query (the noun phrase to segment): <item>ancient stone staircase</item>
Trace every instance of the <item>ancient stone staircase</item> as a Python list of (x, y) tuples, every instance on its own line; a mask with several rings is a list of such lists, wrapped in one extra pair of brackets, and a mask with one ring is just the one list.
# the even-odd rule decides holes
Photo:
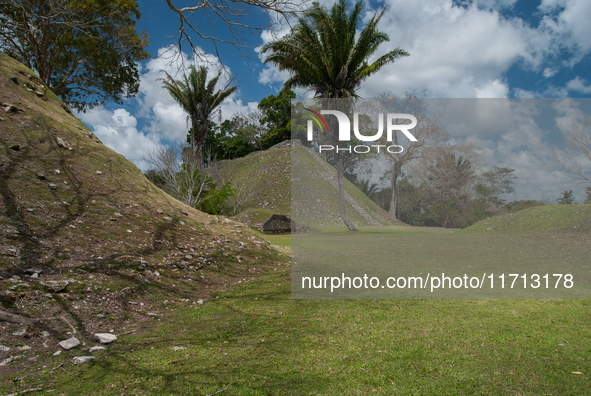
[[(305, 147), (310, 156), (326, 171), (321, 176), (328, 181), (338, 190), (338, 186), (337, 175), (335, 171), (329, 167), (327, 163), (311, 148)], [(374, 226), (383, 226), (379, 222), (374, 219), (345, 191), (345, 200), (370, 224)]]

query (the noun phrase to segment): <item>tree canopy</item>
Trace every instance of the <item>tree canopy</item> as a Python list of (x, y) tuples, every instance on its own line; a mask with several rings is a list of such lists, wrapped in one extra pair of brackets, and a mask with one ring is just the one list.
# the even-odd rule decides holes
[(135, 95), (139, 87), (138, 62), (150, 57), (144, 49), (148, 44), (148, 35), (144, 32), (136, 32), (135, 25), (140, 16), (137, 1), (133, 0), (0, 0), (0, 50), (6, 53), (37, 72), (43, 82), (68, 105), (80, 111), (110, 102), (122, 104), (123, 98)]
[(188, 113), (191, 122), (190, 137), (190, 149), (191, 155), (187, 158), (196, 164), (198, 168), (202, 168), (203, 164), (202, 147), (209, 131), (212, 113), (220, 106), (224, 99), (231, 95), (237, 88), (236, 86), (231, 87), (227, 85), (222, 89), (216, 90), (215, 88), (221, 75), (221, 71), (214, 77), (207, 82), (208, 67), (202, 66), (198, 69), (193, 65), (189, 65), (189, 72), (185, 74), (181, 80), (175, 80), (172, 76), (167, 73), (165, 78), (161, 79), (163, 88), (167, 90), (175, 101)]

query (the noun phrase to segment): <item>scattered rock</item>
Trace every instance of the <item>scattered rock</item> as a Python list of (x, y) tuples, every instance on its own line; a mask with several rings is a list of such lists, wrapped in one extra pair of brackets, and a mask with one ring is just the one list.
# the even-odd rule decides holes
[(29, 278), (36, 279), (39, 277), (39, 273), (35, 273), (29, 276), (31, 277)]
[(16, 151), (20, 151), (21, 148), (20, 145), (17, 144), (15, 145), (10, 146), (10, 149)]
[(54, 172), (56, 174), (61, 174), (61, 171), (59, 169), (55, 169)]
[(35, 273), (39, 274), (43, 272), (43, 270), (39, 268), (28, 268), (24, 271), (28, 274), (35, 274)]
[(16, 331), (12, 333), (15, 336), (24, 336), (26, 333), (26, 328), (23, 328), (23, 329)]
[(65, 292), (69, 283), (67, 280), (63, 280), (59, 281), (48, 281), (40, 282), (40, 284), (46, 288), (50, 293), (58, 293)]
[(49, 183), (48, 185), (50, 189), (55, 190), (57, 189), (57, 185), (52, 183)]
[(59, 137), (56, 137), (56, 141), (59, 147), (70, 150), (72, 150), (72, 149), (68, 144), (68, 143)]
[(8, 104), (2, 104), (3, 108), (6, 113), (12, 113), (23, 112), (23, 110), (16, 107), (16, 106)]
[(26, 345), (22, 346), (18, 348), (20, 351), (30, 350), (31, 348), (30, 346)]
[(35, 93), (38, 97), (43, 98), (45, 97), (45, 94), (44, 93), (39, 91), (35, 91)]
[(565, 347), (565, 344), (560, 343), (556, 345), (559, 347)]
[(100, 170), (96, 170), (96, 174), (98, 175), (102, 175), (102, 172)]
[(64, 349), (67, 350), (71, 349), (80, 345), (80, 341), (77, 338), (73, 337), (72, 338), (59, 342), (58, 345)]
[(163, 211), (161, 210), (157, 210), (158, 215), (159, 214), (163, 214)]
[(168, 221), (172, 221), (173, 219), (171, 217), (165, 216), (164, 219)]
[(90, 352), (94, 352), (104, 350), (105, 350), (107, 349), (103, 346), (94, 346), (89, 349)]
[(73, 361), (74, 364), (80, 364), (88, 362), (95, 359), (95, 357), (93, 356), (82, 356), (78, 357), (74, 357), (72, 361)]
[(11, 348), (3, 345), (0, 345), (0, 352), (5, 352), (10, 351)]
[(160, 273), (158, 271), (154, 271), (154, 275), (158, 277), (160, 277)]
[(191, 255), (185, 255), (185, 257), (184, 255), (185, 259), (190, 260), (193, 258)]
[(13, 356), (9, 356), (11, 357), (4, 359), (1, 363), (0, 361), (0, 366), (6, 366), (11, 363), (14, 359)]
[(38, 175), (37, 173), (37, 178), (41, 180), (47, 180), (46, 176), (44, 174), (40, 173)]
[(59, 350), (55, 352), (54, 351), (53, 356), (59, 356), (62, 352), (63, 351)]
[(14, 77), (10, 77), (9, 79), (14, 82), (14, 83), (18, 85), (19, 84), (18, 79), (16, 76), (12, 76)]
[(107, 333), (97, 333), (96, 332), (95, 337), (100, 343), (105, 344), (111, 343), (117, 339), (117, 336), (113, 334)]

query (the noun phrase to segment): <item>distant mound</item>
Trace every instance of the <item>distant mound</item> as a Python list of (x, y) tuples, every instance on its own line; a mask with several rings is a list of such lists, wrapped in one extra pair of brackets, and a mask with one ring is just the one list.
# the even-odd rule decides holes
[[(204, 214), (172, 198), (149, 182), (136, 166), (101, 143), (38, 78), (32, 71), (0, 52), (0, 161), (0, 309), (32, 317), (55, 317), (57, 312), (76, 312), (67, 320), (85, 334), (100, 327), (97, 317), (111, 317), (110, 327), (117, 328), (124, 312), (127, 318), (144, 315), (151, 301), (162, 301), (166, 298), (207, 297), (209, 291), (237, 277), (251, 274), (249, 267), (271, 265), (277, 254), (244, 225), (224, 218)], [(57, 292), (69, 295), (70, 299), (58, 298)], [(135, 300), (133, 308), (127, 304), (129, 299)]]
[(501, 233), (510, 234), (538, 234), (550, 232), (574, 232), (578, 233), (583, 232), (587, 233), (591, 231), (591, 205), (553, 205), (551, 206), (539, 206), (512, 213), (497, 216), (488, 218), (477, 223), (458, 232), (456, 234), (469, 233), (486, 233), (497, 234)]
[[(304, 147), (295, 139), (289, 144), (282, 143), (268, 150), (254, 153), (246, 157), (218, 163), (209, 170), (218, 181), (231, 181), (243, 194), (244, 200), (241, 212), (237, 217), (251, 225), (264, 222), (271, 214), (281, 214), (290, 217), (299, 224), (309, 227), (343, 225), (338, 204), (338, 191), (336, 187), (336, 170), (310, 149)], [(403, 224), (392, 219), (389, 214), (372, 201), (353, 184), (345, 180), (345, 190), (347, 194), (346, 212), (355, 226), (382, 226)], [(292, 206), (292, 193), (297, 198)], [(296, 173), (292, 174), (292, 165)]]

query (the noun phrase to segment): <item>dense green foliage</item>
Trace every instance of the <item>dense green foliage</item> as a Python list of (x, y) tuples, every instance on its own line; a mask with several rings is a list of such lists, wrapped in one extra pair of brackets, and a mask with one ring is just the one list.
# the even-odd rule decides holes
[(277, 96), (271, 95), (261, 100), (258, 107), (263, 113), (262, 123), (266, 124), (268, 131), (262, 139), (262, 148), (267, 149), (278, 143), (291, 138), (291, 99), (295, 99), (296, 95), (290, 88), (284, 88)]
[(144, 49), (148, 44), (146, 32), (137, 33), (135, 27), (140, 15), (136, 0), (3, 0), (0, 5), (0, 49), (37, 72), (42, 81), (69, 106), (82, 110), (110, 102), (121, 104), (124, 97), (130, 97), (137, 93), (139, 85), (138, 62), (150, 57)]
[(558, 204), (574, 204), (575, 202), (573, 190), (570, 190), (562, 192), (562, 197), (557, 199)]
[(253, 126), (246, 123), (244, 119), (238, 116), (234, 116), (231, 120), (224, 120), (221, 125), (211, 122), (209, 132), (203, 144), (203, 153), (207, 166), (213, 162), (237, 158), (241, 158), (258, 149), (252, 135)]

